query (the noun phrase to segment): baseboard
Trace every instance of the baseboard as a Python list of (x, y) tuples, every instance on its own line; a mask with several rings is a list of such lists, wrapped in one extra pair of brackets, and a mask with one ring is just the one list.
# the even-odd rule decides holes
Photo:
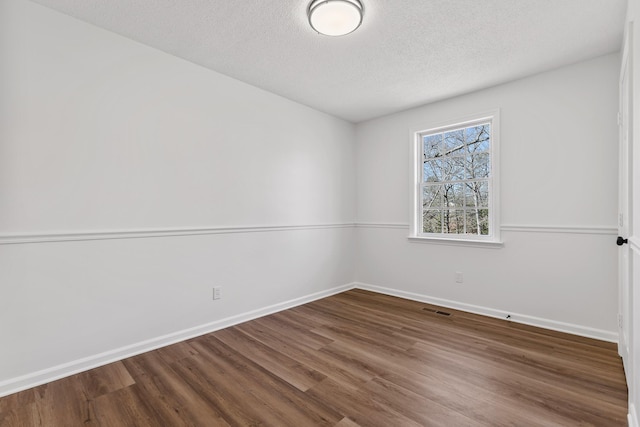
[(515, 322), (543, 328), (546, 329), (617, 343), (618, 339), (617, 333), (593, 328), (541, 318), (474, 305), (459, 302), (445, 299), (378, 286), (357, 282), (355, 288), (366, 290), (407, 299), (422, 302), (458, 310), (500, 319), (505, 319), (507, 315), (511, 316), (509, 320)]
[[(504, 319), (507, 313), (503, 311), (394, 289), (357, 282), (340, 286), (255, 310), (151, 339), (59, 365), (0, 382), (0, 397), (8, 395), (120, 360), (232, 326), (244, 322), (304, 304), (355, 288), (427, 303), (496, 318)], [(511, 321), (592, 338), (613, 342), (617, 342), (617, 334), (611, 332), (524, 315), (509, 312)], [(637, 414), (632, 404), (629, 410), (629, 426), (639, 427)]]
[(120, 360), (196, 337), (261, 317), (327, 297), (354, 288), (354, 284), (350, 283), (327, 290), (315, 293), (266, 307), (176, 332), (80, 359), (0, 382), (0, 397), (18, 392)]
[(638, 413), (636, 408), (634, 404), (630, 404), (629, 406), (628, 421), (628, 426), (631, 427), (640, 427), (640, 425)]

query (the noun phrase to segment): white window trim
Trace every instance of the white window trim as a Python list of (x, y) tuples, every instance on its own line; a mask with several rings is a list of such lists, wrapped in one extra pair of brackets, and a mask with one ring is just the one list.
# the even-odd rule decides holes
[[(461, 245), (465, 246), (498, 248), (503, 246), (500, 233), (500, 165), (499, 161), (500, 147), (500, 113), (499, 108), (484, 112), (433, 124), (421, 129), (411, 131), (410, 138), (410, 186), (410, 234), (408, 238), (410, 242)], [(491, 122), (492, 135), (490, 157), (491, 164), (489, 214), (489, 227), (491, 234), (487, 236), (443, 234), (426, 235), (421, 233), (420, 226), (420, 219), (422, 215), (422, 208), (420, 204), (421, 177), (422, 171), (420, 167), (422, 155), (422, 134), (434, 132), (456, 126), (461, 126), (487, 120)]]

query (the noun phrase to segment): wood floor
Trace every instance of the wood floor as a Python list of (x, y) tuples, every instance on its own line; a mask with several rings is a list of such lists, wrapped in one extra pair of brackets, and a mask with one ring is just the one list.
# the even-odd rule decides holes
[[(115, 363), (0, 399), (0, 426), (14, 426), (358, 426), (558, 426), (591, 425), (612, 427), (626, 425), (627, 393), (620, 360), (613, 344), (549, 331), (358, 290), (351, 291)], [(437, 314), (438, 309), (451, 315)]]

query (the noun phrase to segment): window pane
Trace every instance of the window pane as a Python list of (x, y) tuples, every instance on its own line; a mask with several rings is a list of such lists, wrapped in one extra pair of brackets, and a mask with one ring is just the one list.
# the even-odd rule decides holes
[(443, 197), (444, 207), (449, 208), (464, 208), (464, 188), (465, 184), (461, 183), (456, 183), (454, 184), (443, 184)]
[(464, 210), (457, 210), (449, 209), (443, 211), (443, 220), (444, 222), (443, 233), (454, 234), (460, 234), (464, 233)]
[(478, 226), (478, 221), (480, 220), (477, 209), (466, 210), (466, 234), (472, 234), (476, 235), (481, 234), (481, 230)]
[(464, 153), (464, 130), (463, 129), (444, 133), (444, 155), (460, 155)]
[(472, 209), (466, 211), (466, 220), (467, 234), (482, 235), (488, 235), (488, 209)]
[(490, 148), (490, 124), (483, 125), (475, 126), (465, 129), (465, 138), (467, 146), (467, 151), (470, 153), (487, 152)]
[(437, 160), (441, 166), (441, 181), (454, 181), (461, 180), (465, 179), (465, 157), (447, 157)]
[(481, 207), (488, 207), (488, 181), (473, 181), (465, 183), (465, 199), (466, 207), (476, 208)]
[(443, 133), (438, 134), (425, 136), (423, 138), (423, 153), (426, 158), (430, 158), (439, 157), (442, 153)]
[(423, 188), (423, 208), (427, 209), (432, 208), (442, 208), (442, 201), (443, 185), (428, 185)]
[(443, 180), (442, 163), (442, 159), (433, 159), (429, 160), (425, 160), (423, 164), (423, 182), (439, 182)]
[(490, 153), (482, 153), (480, 154), (472, 155), (467, 157), (467, 179), (488, 178), (490, 175)]
[(475, 236), (489, 236), (489, 208), (491, 204), (489, 186), (493, 168), (491, 157), (493, 148), (491, 119), (479, 119), (487, 122), (466, 122), (475, 124), (453, 124), (431, 134), (426, 132), (419, 135), (422, 152), (420, 160), (422, 169), (419, 197), (422, 211), (421, 234), (455, 234), (464, 239), (463, 233), (469, 235), (469, 240)]
[(442, 210), (423, 210), (423, 233), (442, 233)]
[(489, 217), (489, 213), (488, 209), (478, 209), (479, 227), (480, 231), (480, 235), (488, 235), (489, 233), (489, 223), (488, 219)]

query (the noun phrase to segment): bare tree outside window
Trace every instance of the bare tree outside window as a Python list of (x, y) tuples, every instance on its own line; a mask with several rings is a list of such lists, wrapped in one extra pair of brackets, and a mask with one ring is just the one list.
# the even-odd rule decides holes
[(422, 233), (433, 234), (462, 234), (484, 236), (489, 235), (489, 201), (491, 166), (491, 122), (473, 124), (467, 127), (450, 129), (440, 132), (421, 134), (422, 150), (422, 175), (421, 190), (422, 214)]

